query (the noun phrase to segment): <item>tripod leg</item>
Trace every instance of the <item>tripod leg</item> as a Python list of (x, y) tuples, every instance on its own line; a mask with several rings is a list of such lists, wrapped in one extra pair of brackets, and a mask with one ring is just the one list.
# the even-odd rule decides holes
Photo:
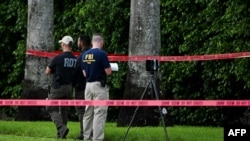
[[(139, 108), (139, 106), (137, 106), (133, 114), (132, 118), (130, 122), (127, 130), (125, 135), (123, 139), (123, 141), (125, 141), (125, 140), (132, 125), (134, 119), (136, 115)], [(140, 100), (142, 100), (150, 84), (149, 82), (148, 84), (144, 90), (143, 94), (141, 95)]]
[[(164, 130), (165, 135), (166, 137), (166, 141), (170, 141), (168, 136), (165, 123), (162, 111), (160, 106), (158, 106), (159, 112), (161, 117), (162, 123)], [(154, 91), (155, 96), (158, 101), (159, 99), (158, 92), (156, 88), (155, 82), (152, 80), (151, 81)]]

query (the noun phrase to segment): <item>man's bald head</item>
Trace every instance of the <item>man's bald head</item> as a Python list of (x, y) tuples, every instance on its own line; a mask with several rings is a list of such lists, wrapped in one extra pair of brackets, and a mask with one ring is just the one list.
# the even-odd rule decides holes
[(102, 48), (104, 43), (104, 42), (103, 38), (101, 34), (94, 34), (92, 37), (92, 42), (93, 48)]

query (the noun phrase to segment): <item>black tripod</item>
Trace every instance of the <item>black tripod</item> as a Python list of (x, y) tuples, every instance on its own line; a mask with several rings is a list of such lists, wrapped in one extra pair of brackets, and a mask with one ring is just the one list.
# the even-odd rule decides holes
[[(141, 96), (140, 100), (142, 100), (150, 85), (152, 89), (151, 95), (152, 94), (153, 94), (154, 92), (156, 100), (159, 100), (158, 92), (156, 86), (154, 78), (154, 72), (150, 72), (150, 80), (145, 89), (144, 90), (143, 94)], [(158, 108), (161, 118), (162, 122), (162, 126), (163, 126), (166, 139), (166, 141), (169, 141), (169, 137), (168, 137), (166, 128), (164, 119), (161, 107), (159, 105)], [(125, 141), (126, 138), (130, 129), (134, 119), (136, 115), (139, 108), (139, 106), (137, 106), (133, 114), (132, 118), (130, 122), (126, 133), (123, 139), (123, 141)]]

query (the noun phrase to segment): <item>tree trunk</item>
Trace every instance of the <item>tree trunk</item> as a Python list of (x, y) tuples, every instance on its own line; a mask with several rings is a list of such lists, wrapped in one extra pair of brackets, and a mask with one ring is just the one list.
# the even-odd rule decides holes
[[(150, 56), (159, 55), (160, 46), (160, 0), (131, 0), (131, 14), (130, 21), (129, 52), (129, 56), (150, 55)], [(133, 61), (128, 62), (129, 70), (127, 76), (126, 86), (124, 95), (124, 99), (140, 99), (146, 87), (149, 83), (150, 77), (149, 73), (146, 69), (146, 60), (139, 62), (131, 62)], [(137, 114), (135, 116), (132, 126), (157, 126), (159, 123), (159, 113), (156, 112), (159, 107), (139, 107)], [(131, 120), (133, 116), (134, 110), (135, 112), (135, 107), (121, 107), (118, 117), (118, 121), (117, 126), (127, 126)], [(155, 99), (154, 94), (151, 92), (152, 88), (150, 87), (147, 91), (143, 99)], [(159, 86), (157, 81), (156, 81), (156, 85)], [(158, 78), (155, 80), (159, 80)]]
[[(52, 51), (54, 47), (53, 45), (54, 43), (53, 30), (53, 0), (28, 0), (28, 26), (27, 45), (26, 50)], [(23, 86), (23, 92), (21, 98), (24, 99), (45, 99), (48, 94), (48, 84), (50, 78), (45, 74), (45, 69), (48, 63), (48, 59), (43, 57), (26, 55), (24, 83)], [(15, 120), (40, 120), (47, 119), (48, 115), (44, 107), (19, 107), (17, 116)]]

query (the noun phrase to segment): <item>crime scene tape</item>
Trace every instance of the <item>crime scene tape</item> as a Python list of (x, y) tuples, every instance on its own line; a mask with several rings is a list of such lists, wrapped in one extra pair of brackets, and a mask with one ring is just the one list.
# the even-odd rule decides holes
[[(155, 59), (161, 62), (172, 61), (176, 62), (177, 61), (190, 61), (209, 60), (215, 60), (228, 59), (239, 58), (243, 58), (250, 57), (250, 52), (238, 52), (236, 53), (217, 54), (206, 55), (202, 55), (186, 56), (136, 56), (120, 55), (116, 55), (112, 54), (108, 55), (109, 60), (112, 61), (140, 61), (151, 60)], [(58, 51), (52, 52), (39, 51), (35, 50), (27, 50), (26, 53), (27, 55), (31, 55), (41, 57), (45, 57), (52, 58), (61, 52)], [(74, 52), (74, 55), (77, 56), (80, 54), (78, 52)]]
[(71, 99), (61, 100), (49, 100), (29, 99), (0, 99), (0, 107), (3, 106), (87, 106), (85, 105), (92, 106), (180, 106), (203, 106), (201, 107), (208, 106), (220, 106), (224, 107), (237, 106), (241, 107), (250, 106), (250, 100), (75, 100)]
[[(250, 100), (71, 100), (73, 99), (67, 100), (30, 100), (18, 99), (20, 100), (4, 99), (0, 99), (0, 107), (3, 106), (83, 106), (87, 105), (92, 106), (242, 106), (250, 106)], [(108, 54), (109, 61), (140, 61), (151, 60), (155, 59), (161, 62), (165, 62), (170, 61), (168, 62), (188, 61), (217, 60), (226, 59), (243, 58), (250, 57), (250, 52), (239, 52), (235, 53), (215, 54), (208, 55), (178, 56), (135, 56)], [(30, 55), (39, 57), (43, 57), (52, 58), (61, 53), (61, 51), (47, 52), (43, 51), (31, 50), (27, 50), (25, 55)], [(79, 56), (79, 52), (73, 52), (75, 56)]]

